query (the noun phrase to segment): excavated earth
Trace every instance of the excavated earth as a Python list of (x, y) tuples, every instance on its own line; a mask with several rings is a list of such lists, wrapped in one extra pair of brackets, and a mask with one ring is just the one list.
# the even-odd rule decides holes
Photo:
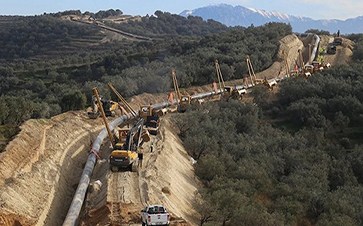
[[(0, 154), (0, 224), (5, 226), (16, 225), (28, 226), (33, 225), (61, 225), (67, 213), (89, 152), (91, 143), (104, 127), (101, 119), (92, 120), (88, 118), (85, 111), (72, 111), (47, 119), (28, 120), (21, 127), (21, 131), (6, 147), (4, 152)], [(198, 187), (198, 181), (195, 177), (191, 160), (178, 137), (173, 120), (174, 115), (170, 114), (162, 117), (160, 133), (153, 139), (156, 152), (150, 153), (148, 143), (143, 144), (145, 156), (143, 165), (139, 173), (123, 172), (110, 173), (107, 161), (98, 161), (95, 168), (80, 221), (80, 225), (140, 225), (140, 210), (147, 204), (163, 204), (172, 214), (172, 225), (197, 225), (198, 216), (194, 207), (194, 194)], [(288, 64), (291, 69), (298, 55), (297, 50), (303, 49), (303, 43), (294, 35), (289, 35), (281, 40), (281, 44), (277, 56), (278, 60), (268, 69), (256, 75), (260, 78), (278, 78), (280, 70), (285, 71), (283, 57), (287, 57)], [(352, 43), (345, 39), (343, 45), (339, 46), (335, 55), (326, 56), (325, 61), (333, 64), (346, 64), (352, 53)], [(130, 103), (136, 110), (141, 105), (166, 101), (167, 94), (143, 94), (131, 98)], [(188, 90), (190, 94), (212, 91), (212, 84), (201, 87), (195, 87)], [(100, 151), (101, 159), (107, 159), (110, 152), (109, 142), (105, 140)], [(242, 85), (242, 79), (226, 83), (229, 85)], [(322, 36), (322, 44), (331, 42), (332, 38)], [(103, 185), (99, 187), (96, 181), (100, 181)]]

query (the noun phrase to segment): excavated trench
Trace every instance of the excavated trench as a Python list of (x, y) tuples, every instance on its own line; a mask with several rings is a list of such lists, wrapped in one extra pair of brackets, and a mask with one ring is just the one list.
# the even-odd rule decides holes
[[(67, 153), (61, 166), (59, 173), (59, 177), (58, 182), (54, 190), (53, 199), (49, 206), (49, 211), (42, 214), (45, 215), (44, 225), (61, 225), (64, 220), (76, 189), (80, 179), (84, 166), (84, 164), (88, 156), (89, 146), (83, 145), (81, 144), (86, 144), (90, 141), (92, 137), (91, 133), (86, 132), (83, 136), (78, 139), (70, 146), (66, 152)], [(43, 219), (42, 215), (40, 219)]]

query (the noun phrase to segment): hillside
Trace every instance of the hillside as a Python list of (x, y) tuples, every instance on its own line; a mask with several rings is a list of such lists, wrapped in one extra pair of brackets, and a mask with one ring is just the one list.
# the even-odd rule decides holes
[(126, 98), (143, 93), (157, 93), (168, 92), (172, 87), (170, 72), (171, 68), (175, 68), (180, 79), (180, 85), (183, 89), (192, 86), (199, 86), (211, 83), (215, 78), (214, 60), (218, 59), (226, 80), (241, 78), (247, 69), (244, 59), (248, 54), (254, 62), (255, 71), (261, 71), (271, 66), (276, 57), (279, 41), (282, 37), (291, 34), (291, 26), (274, 23), (259, 27), (245, 29), (240, 27), (231, 28), (214, 21), (204, 21), (196, 17), (186, 18), (168, 13), (158, 12), (158, 17), (153, 16), (134, 19), (130, 18), (124, 23), (115, 23), (115, 17), (92, 20), (90, 15), (73, 12), (60, 15), (43, 15), (35, 17), (3, 17), (4, 29), (0, 31), (0, 47), (4, 50), (0, 60), (0, 104), (2, 110), (0, 116), (0, 131), (4, 131), (1, 137), (1, 149), (16, 134), (19, 125), (28, 119), (47, 118), (72, 110), (85, 109), (92, 101), (92, 87), (97, 87), (104, 98), (111, 99), (111, 93), (106, 84), (111, 81), (115, 87)]
[[(84, 111), (72, 111), (47, 119), (29, 120), (21, 126), (21, 131), (14, 140), (9, 143), (5, 152), (0, 154), (1, 170), (0, 190), (1, 205), (0, 222), (5, 225), (19, 224), (24, 225), (59, 225), (64, 218), (67, 211), (89, 148), (90, 143), (103, 126), (101, 119), (89, 120)], [(132, 222), (136, 223), (139, 209), (147, 202), (163, 202), (173, 214), (175, 221), (187, 220), (191, 224), (197, 222), (195, 214), (191, 215), (189, 210), (193, 205), (192, 193), (196, 190), (199, 182), (195, 179), (191, 163), (181, 142), (177, 136), (177, 131), (172, 118), (177, 116), (169, 116), (162, 120), (162, 132), (155, 140), (157, 151), (149, 154), (145, 147), (146, 157), (144, 167), (138, 176), (127, 173), (109, 174), (107, 163), (97, 165), (92, 181), (100, 179), (104, 185), (100, 193), (90, 193), (87, 200), (87, 211), (82, 221), (87, 222), (112, 222), (117, 223), (121, 213), (123, 223)], [(302, 42), (293, 34), (281, 39), (280, 56), (283, 52), (288, 54), (291, 63), (297, 55), (296, 50), (302, 46)], [(130, 104), (136, 108), (140, 105), (165, 101), (166, 94), (145, 94), (130, 98)], [(257, 75), (260, 79), (269, 74), (273, 75), (282, 63), (281, 59), (267, 70)], [(190, 93), (208, 91), (212, 89), (211, 84), (203, 87), (195, 87), (190, 89)], [(101, 152), (102, 158), (106, 159), (110, 150), (106, 141)], [(336, 55), (331, 57), (343, 57), (344, 61), (348, 60), (349, 55)], [(124, 195), (119, 196), (118, 189), (123, 189)], [(129, 185), (124, 184), (125, 180), (134, 182)], [(116, 179), (120, 183), (115, 183)]]

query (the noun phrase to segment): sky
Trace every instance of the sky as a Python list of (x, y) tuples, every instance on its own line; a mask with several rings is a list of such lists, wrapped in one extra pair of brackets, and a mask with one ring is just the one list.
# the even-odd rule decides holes
[(151, 15), (157, 10), (174, 14), (178, 14), (185, 10), (190, 10), (210, 5), (223, 3), (235, 6), (239, 5), (267, 11), (276, 11), (291, 15), (309, 17), (315, 19), (339, 19), (344, 20), (350, 18), (354, 18), (358, 16), (363, 16), (363, 0), (153, 0), (86, 0), (64, 0), (60, 1), (50, 0), (0, 0), (0, 15), (39, 15), (45, 13), (54, 13), (67, 10), (77, 10), (95, 12), (100, 10), (119, 9), (125, 14), (130, 15), (139, 15), (144, 16), (147, 14)]

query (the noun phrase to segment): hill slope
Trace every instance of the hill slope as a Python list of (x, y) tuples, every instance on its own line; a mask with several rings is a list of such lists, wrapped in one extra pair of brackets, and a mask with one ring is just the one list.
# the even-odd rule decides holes
[[(59, 225), (63, 220), (67, 211), (89, 150), (90, 143), (103, 127), (101, 119), (89, 120), (84, 111), (65, 113), (47, 120), (30, 120), (24, 123), (18, 136), (6, 146), (6, 151), (0, 154), (0, 225), (7, 225), (21, 224), (26, 225)], [(122, 196), (112, 193), (101, 192), (95, 202), (90, 196), (88, 209), (95, 209), (103, 213), (107, 221), (117, 214), (117, 205), (111, 208), (106, 203), (122, 203), (122, 211), (130, 209), (134, 217), (130, 221), (135, 222), (136, 213), (146, 202), (163, 202), (177, 217), (181, 217), (191, 222), (195, 222), (195, 219), (188, 211), (192, 204), (191, 194), (195, 191), (197, 183), (194, 179), (191, 166), (180, 142), (176, 136), (176, 131), (169, 120), (163, 121), (164, 129), (161, 134), (156, 140), (157, 153), (146, 153), (145, 165), (139, 177), (135, 175), (121, 174), (132, 181), (131, 187), (125, 187), (126, 195)], [(297, 49), (302, 47), (302, 42), (294, 35), (290, 35), (281, 40), (279, 54), (281, 58), (284, 49), (288, 54), (290, 63), (297, 57)], [(142, 94), (131, 99), (131, 105), (137, 110), (139, 105), (166, 101), (167, 94)], [(266, 71), (259, 73), (256, 77), (274, 76), (283, 63), (282, 57), (281, 59)], [(190, 93), (212, 90), (212, 85), (191, 88)], [(95, 174), (94, 180), (107, 174), (107, 167), (101, 167)], [(348, 60), (349, 55), (336, 55), (331, 56), (334, 63), (336, 57), (343, 57), (339, 62)], [(106, 159), (108, 155), (106, 142), (104, 151), (101, 156)], [(85, 221), (90, 220), (97, 211), (89, 211), (90, 218), (84, 218)], [(236, 84), (243, 84), (240, 80), (230, 82)], [(165, 175), (166, 170), (176, 176)], [(345, 52), (350, 45), (342, 47)], [(179, 196), (185, 197), (189, 196), (180, 201)], [(160, 190), (166, 187), (164, 193)], [(110, 177), (107, 181), (114, 181)], [(185, 202), (181, 206), (177, 204)], [(103, 206), (108, 208), (99, 208)], [(141, 196), (137, 195), (142, 192)]]

